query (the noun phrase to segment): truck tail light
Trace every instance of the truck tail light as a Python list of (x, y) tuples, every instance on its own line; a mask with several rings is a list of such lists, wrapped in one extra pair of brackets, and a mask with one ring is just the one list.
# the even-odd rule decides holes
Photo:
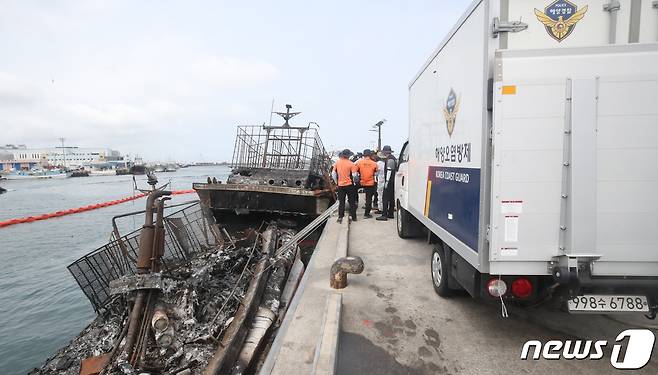
[(506, 283), (502, 279), (494, 278), (490, 280), (489, 280), (487, 284), (487, 291), (489, 295), (495, 298), (498, 298), (504, 295), (507, 291), (507, 287)]
[(513, 295), (518, 298), (526, 298), (531, 295), (533, 291), (533, 287), (531, 281), (526, 278), (517, 278), (512, 282), (511, 286), (511, 290)]

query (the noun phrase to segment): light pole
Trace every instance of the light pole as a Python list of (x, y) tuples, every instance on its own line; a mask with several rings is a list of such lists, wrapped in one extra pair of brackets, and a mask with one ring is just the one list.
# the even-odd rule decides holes
[(376, 131), (378, 134), (377, 150), (375, 151), (379, 152), (381, 149), (381, 126), (388, 120), (384, 119), (380, 120), (380, 121), (373, 125), (373, 129), (370, 131)]

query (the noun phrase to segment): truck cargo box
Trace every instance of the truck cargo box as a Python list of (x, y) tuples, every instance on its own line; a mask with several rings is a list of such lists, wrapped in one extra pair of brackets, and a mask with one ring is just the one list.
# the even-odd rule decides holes
[(586, 277), (644, 277), (643, 286), (655, 287), (658, 274), (658, 241), (654, 235), (658, 214), (658, 33), (658, 4), (645, 1), (614, 1), (605, 5), (599, 1), (475, 0), (409, 84), (409, 141), (402, 152), (396, 191), (399, 206), (479, 274), (549, 276), (559, 279), (558, 269), (575, 270), (586, 269)]

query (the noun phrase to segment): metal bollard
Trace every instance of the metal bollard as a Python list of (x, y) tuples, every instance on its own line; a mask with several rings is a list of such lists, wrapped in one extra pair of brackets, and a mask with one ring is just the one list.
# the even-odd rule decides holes
[(362, 273), (364, 266), (363, 260), (357, 256), (348, 256), (337, 259), (333, 264), (330, 271), (330, 286), (334, 289), (344, 289), (347, 285), (347, 273), (358, 274)]

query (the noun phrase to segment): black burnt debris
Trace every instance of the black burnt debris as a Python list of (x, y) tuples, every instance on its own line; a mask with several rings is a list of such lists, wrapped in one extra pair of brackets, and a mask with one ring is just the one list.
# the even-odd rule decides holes
[[(288, 270), (297, 253), (294, 248), (278, 255), (274, 250), (271, 254), (263, 251), (264, 236), (256, 228), (227, 233), (231, 238), (223, 244), (195, 254), (190, 261), (162, 272), (164, 288), (156, 294), (153, 303), (165, 317), (166, 323), (157, 326), (155, 316), (150, 320), (150, 332), (140, 361), (139, 371), (157, 374), (181, 373), (188, 369), (193, 373), (201, 373), (215, 352), (218, 343), (231, 323), (244, 298), (258, 260), (267, 258), (267, 279), (260, 305), (270, 310), (275, 318), (279, 311), (279, 301)], [(105, 374), (124, 374), (139, 373), (119, 351), (126, 343), (125, 328), (128, 322), (129, 307), (133, 302), (130, 295), (113, 299), (94, 321), (65, 347), (50, 358), (38, 369), (34, 369), (30, 374), (79, 374), (82, 361), (88, 358), (99, 357), (107, 364)], [(292, 238), (296, 231), (289, 228), (278, 229), (276, 222), (268, 224), (265, 232), (272, 232), (279, 244)], [(108, 357), (113, 351), (117, 353), (114, 359)]]
[[(209, 176), (206, 183), (192, 184), (201, 200), (177, 205), (165, 205), (171, 193), (157, 186), (157, 178), (149, 172), (146, 210), (113, 217), (114, 231), (110, 242), (67, 267), (98, 315), (93, 322), (31, 374), (101, 375), (160, 374), (234, 374), (253, 373), (261, 363), (291, 300), (322, 227), (331, 212), (327, 208), (333, 203), (335, 196), (329, 176), (330, 160), (315, 129), (308, 126), (296, 127), (289, 124), (291, 105), (286, 113), (280, 113), (286, 121), (282, 126), (239, 127), (231, 174), (224, 184)], [(116, 219), (144, 214), (144, 224), (141, 229), (125, 235), (119, 233)]]

